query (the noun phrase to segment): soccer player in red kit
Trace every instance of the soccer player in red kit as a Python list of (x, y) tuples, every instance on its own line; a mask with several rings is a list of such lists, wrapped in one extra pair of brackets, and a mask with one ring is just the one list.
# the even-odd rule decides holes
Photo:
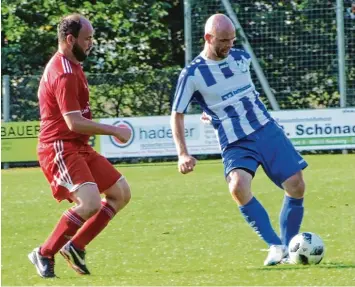
[[(125, 207), (131, 197), (129, 185), (125, 179), (111, 164), (107, 159), (96, 152), (88, 143), (89, 136), (99, 134), (116, 136), (121, 142), (127, 142), (131, 135), (130, 130), (114, 126), (97, 123), (93, 121), (90, 109), (88, 84), (80, 63), (85, 60), (92, 47), (94, 30), (89, 20), (78, 14), (72, 14), (63, 18), (58, 26), (58, 37), (59, 45), (57, 53), (53, 56), (47, 65), (41, 80), (38, 93), (41, 118), (41, 126), (38, 147), (38, 156), (40, 165), (51, 187), (54, 198), (58, 201), (66, 200), (76, 203), (73, 207), (65, 211), (47, 240), (39, 247), (34, 249), (28, 256), (30, 260), (35, 266), (39, 275), (44, 278), (55, 277), (54, 268), (54, 255), (59, 252), (74, 270), (80, 274), (90, 274), (85, 263), (85, 246), (103, 230), (118, 211)], [(103, 200), (99, 193), (104, 194)]]

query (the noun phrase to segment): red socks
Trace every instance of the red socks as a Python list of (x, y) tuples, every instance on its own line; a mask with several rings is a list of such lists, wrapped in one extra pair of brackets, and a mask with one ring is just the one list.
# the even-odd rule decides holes
[(85, 220), (72, 210), (70, 209), (65, 211), (62, 216), (52, 233), (41, 247), (40, 252), (41, 255), (47, 257), (53, 257), (75, 234), (82, 225), (84, 224)]
[(88, 244), (106, 227), (111, 219), (115, 216), (116, 212), (108, 203), (102, 201), (102, 207), (98, 212), (86, 221), (71, 209), (64, 212), (57, 225), (50, 236), (40, 248), (40, 255), (47, 257), (53, 257), (70, 239), (75, 247), (79, 249), (84, 250), (87, 244)]
[(100, 210), (96, 214), (89, 218), (83, 226), (73, 238), (71, 241), (75, 247), (79, 249), (84, 250), (87, 245), (106, 227), (111, 219), (115, 216), (116, 212), (114, 208), (110, 206), (107, 202), (102, 202), (102, 206)]

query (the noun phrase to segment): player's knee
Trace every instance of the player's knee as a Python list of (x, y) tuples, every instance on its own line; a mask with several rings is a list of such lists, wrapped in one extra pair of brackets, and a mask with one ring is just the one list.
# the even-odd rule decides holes
[(92, 216), (98, 212), (100, 210), (101, 206), (101, 197), (99, 196), (97, 197), (91, 198), (88, 200), (82, 202), (81, 207), (81, 208), (83, 212), (88, 218)]
[(78, 209), (79, 209), (81, 215), (82, 215), (86, 218), (88, 218), (95, 214), (100, 210), (101, 206), (101, 199), (99, 191), (97, 185), (84, 185), (75, 193), (75, 197), (77, 198)]
[(239, 202), (239, 203), (243, 204), (250, 196), (251, 191), (250, 190), (250, 183), (248, 179), (246, 177), (242, 176), (233, 176), (233, 174), (230, 178), (229, 183), (229, 190), (233, 198)]
[(301, 179), (299, 179), (296, 186), (294, 190), (295, 196), (295, 197), (299, 198), (304, 197), (305, 191), (305, 183), (302, 177)]
[(233, 170), (228, 176), (228, 181), (231, 194), (232, 193), (238, 193), (243, 192), (250, 189), (250, 180), (246, 174), (242, 171), (240, 172), (236, 170), (235, 171)]
[(113, 204), (114, 206), (117, 211), (121, 209), (128, 204), (131, 198), (131, 194), (130, 187), (125, 179), (126, 178), (122, 178), (106, 191), (105, 190), (106, 199), (111, 202), (112, 206)]
[(131, 192), (130, 187), (125, 179), (124, 182), (121, 187), (122, 201), (123, 204), (126, 205), (128, 204), (131, 199)]
[(285, 189), (289, 196), (293, 197), (294, 198), (300, 198), (304, 197), (305, 191), (305, 183), (301, 173), (299, 173), (289, 178), (285, 183)]
[(116, 183), (115, 189), (116, 191), (114, 196), (119, 205), (126, 205), (130, 201), (131, 197), (130, 187), (127, 182), (126, 179), (123, 178)]

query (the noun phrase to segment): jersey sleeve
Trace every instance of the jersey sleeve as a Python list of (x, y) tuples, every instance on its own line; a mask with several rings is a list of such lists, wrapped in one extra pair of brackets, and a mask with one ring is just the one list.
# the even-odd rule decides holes
[(184, 113), (186, 110), (188, 106), (195, 91), (195, 85), (193, 79), (193, 75), (189, 73), (185, 68), (180, 74), (175, 93), (174, 100), (172, 108), (172, 110), (177, 112), (180, 113)]
[(247, 62), (249, 67), (250, 67), (251, 61), (251, 56), (248, 52), (244, 51), (243, 50), (242, 56)]
[(247, 51), (239, 49), (236, 49), (232, 48), (231, 51), (232, 56), (233, 56), (236, 61), (243, 60), (247, 65), (249, 70), (250, 70), (251, 60), (251, 56)]
[(77, 77), (73, 74), (63, 74), (57, 79), (56, 84), (55, 95), (61, 114), (63, 115), (67, 114), (71, 112), (80, 111), (80, 105), (78, 99), (78, 92), (79, 94), (78, 88)]

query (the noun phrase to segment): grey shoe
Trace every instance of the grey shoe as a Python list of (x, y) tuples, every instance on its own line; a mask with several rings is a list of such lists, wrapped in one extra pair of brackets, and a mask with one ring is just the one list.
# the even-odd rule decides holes
[(32, 264), (34, 264), (36, 268), (38, 274), (43, 278), (52, 278), (56, 277), (55, 273), (54, 272), (54, 268), (55, 262), (54, 257), (52, 258), (45, 257), (41, 255), (40, 256), (39, 247), (36, 247), (32, 252), (28, 254), (28, 257)]

